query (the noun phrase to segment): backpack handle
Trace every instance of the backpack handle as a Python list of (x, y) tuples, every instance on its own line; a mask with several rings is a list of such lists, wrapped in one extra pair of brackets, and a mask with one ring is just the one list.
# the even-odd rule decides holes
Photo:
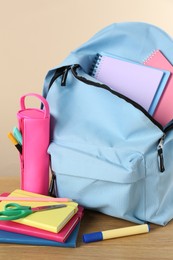
[(43, 108), (44, 114), (44, 118), (50, 117), (49, 116), (49, 107), (48, 103), (44, 97), (38, 94), (34, 93), (29, 93), (21, 97), (20, 102), (20, 106), (23, 111), (24, 109), (25, 111), (26, 107), (25, 103), (26, 97), (31, 96), (37, 97), (42, 103), (44, 106), (44, 110)]

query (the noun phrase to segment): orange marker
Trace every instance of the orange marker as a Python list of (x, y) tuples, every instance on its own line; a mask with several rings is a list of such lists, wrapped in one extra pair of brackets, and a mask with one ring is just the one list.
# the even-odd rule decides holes
[(18, 150), (20, 153), (21, 155), (22, 153), (22, 147), (18, 142), (11, 132), (9, 134), (8, 132), (8, 137), (12, 142)]

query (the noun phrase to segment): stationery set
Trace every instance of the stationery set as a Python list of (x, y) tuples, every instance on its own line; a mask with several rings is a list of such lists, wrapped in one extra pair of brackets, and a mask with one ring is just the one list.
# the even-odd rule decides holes
[[(20, 109), (17, 114), (18, 126), (8, 136), (19, 152), (21, 177), (20, 188), (10, 193), (3, 193), (0, 198), (0, 242), (63, 247), (76, 247), (76, 244), (84, 207), (94, 209), (103, 213), (140, 224), (130, 228), (97, 232), (83, 235), (83, 242), (86, 243), (124, 236), (146, 233), (150, 232), (149, 222), (161, 225), (165, 225), (172, 219), (173, 211), (165, 209), (171, 209), (172, 187), (171, 152), (173, 121), (173, 67), (169, 53), (170, 39), (154, 27), (139, 23), (127, 23), (111, 26), (93, 37), (88, 42), (72, 53), (60, 66), (49, 71), (45, 79), (43, 90), (43, 96), (32, 93), (22, 96), (20, 100)], [(42, 101), (39, 109), (26, 106), (26, 99), (33, 97)], [(49, 182), (50, 167), (53, 179)], [(139, 31), (141, 38), (145, 35), (144, 39), (139, 42)], [(155, 34), (156, 40), (152, 40)]]
[[(0, 210), (0, 243), (13, 243), (37, 245), (45, 245), (63, 247), (76, 247), (77, 240), (81, 219), (83, 215), (83, 208), (70, 199), (57, 199), (49, 196), (49, 156), (47, 152), (50, 136), (50, 116), (48, 103), (41, 95), (34, 93), (30, 93), (21, 97), (20, 102), (20, 109), (17, 113), (18, 127), (13, 128), (13, 133), (9, 132), (8, 136), (19, 152), (20, 166), (20, 189), (17, 189), (10, 193), (5, 193), (1, 195)], [(26, 211), (35, 207), (37, 208), (58, 205), (58, 208), (35, 212), (32, 214), (17, 215), (16, 219), (9, 216), (3, 217), (1, 215), (4, 208), (5, 214), (9, 214), (10, 206), (15, 207), (17, 202), (17, 208), (14, 208), (14, 213), (22, 209)], [(37, 98), (42, 104), (44, 109), (27, 106), (27, 100), (32, 98)]]
[[(79, 230), (80, 224), (81, 219), (83, 215), (83, 208), (76, 203), (66, 199), (66, 202), (51, 202), (51, 197), (24, 191), (19, 189), (18, 189), (9, 194), (5, 193), (1, 195), (4, 197), (8, 196), (8, 199), (12, 198), (9, 204), (14, 204), (13, 198), (19, 198), (20, 207), (21, 206), (29, 206), (33, 207), (40, 206), (38, 207), (47, 206), (60, 206), (60, 208), (36, 212), (25, 217), (14, 220), (6, 220), (7, 216), (3, 218), (0, 213), (1, 220), (0, 221), (0, 243), (17, 243), (21, 244), (42, 245), (69, 247), (76, 247), (77, 238)], [(6, 200), (0, 202), (0, 212), (2, 212), (5, 205), (8, 205)], [(24, 198), (30, 198), (31, 201), (24, 201)], [(41, 201), (42, 198), (46, 198), (50, 201)], [(34, 201), (32, 202), (32, 198), (37, 198), (38, 202)], [(20, 201), (21, 196), (23, 201)]]

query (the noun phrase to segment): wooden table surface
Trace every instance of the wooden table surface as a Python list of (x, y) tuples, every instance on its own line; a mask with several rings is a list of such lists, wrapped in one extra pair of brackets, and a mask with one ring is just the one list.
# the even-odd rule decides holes
[[(115, 259), (117, 260), (122, 259), (140, 259), (138, 260), (147, 259), (155, 259), (159, 260), (166, 259), (173, 259), (173, 220), (165, 227), (163, 227), (151, 224), (151, 229), (150, 233), (114, 239), (91, 243), (86, 244), (82, 242), (82, 234), (103, 230), (113, 229), (123, 227), (131, 226), (135, 224), (99, 213), (87, 210), (85, 210), (85, 214), (81, 224), (76, 248), (65, 248), (45, 246), (37, 246), (10, 244), (0, 244), (0, 259), (11, 260), (15, 259), (36, 260), (43, 259), (55, 260), (73, 259), (77, 260), (86, 259), (86, 260), (93, 259), (106, 259), (104, 260)], [(18, 178), (10, 177), (0, 177), (0, 192), (11, 192), (15, 189), (20, 188), (19, 182)]]

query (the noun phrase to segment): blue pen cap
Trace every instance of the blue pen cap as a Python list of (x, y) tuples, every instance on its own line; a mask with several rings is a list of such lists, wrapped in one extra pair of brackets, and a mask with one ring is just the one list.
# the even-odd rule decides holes
[(85, 234), (83, 236), (83, 242), (87, 243), (92, 242), (100, 241), (104, 239), (103, 238), (102, 232), (93, 232), (95, 233)]

